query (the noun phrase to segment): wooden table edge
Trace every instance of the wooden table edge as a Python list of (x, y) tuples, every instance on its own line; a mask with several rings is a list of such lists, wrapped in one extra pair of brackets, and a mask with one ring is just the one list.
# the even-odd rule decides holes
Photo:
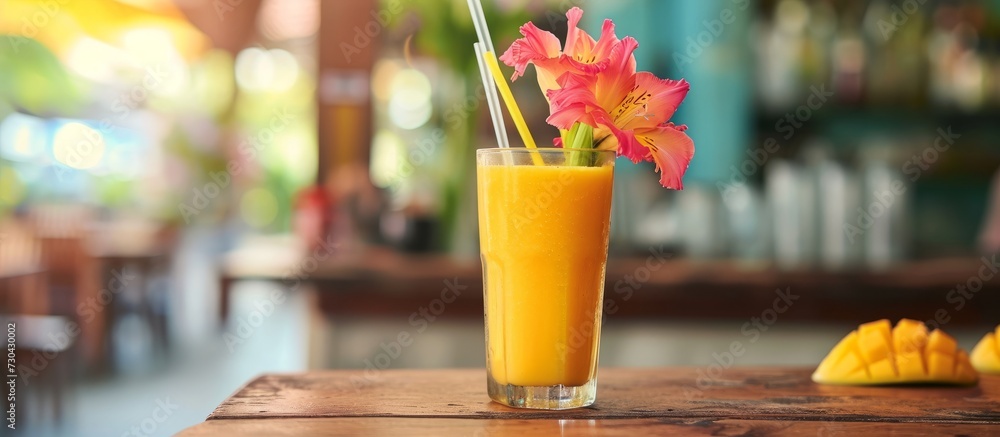
[[(605, 409), (601, 417), (589, 417), (573, 414), (574, 410), (557, 411), (519, 410), (514, 411), (540, 414), (534, 417), (526, 416), (512, 417), (510, 411), (477, 411), (460, 415), (435, 413), (417, 414), (343, 411), (332, 414), (306, 415), (298, 413), (270, 412), (263, 415), (234, 413), (229, 410), (231, 400), (263, 379), (278, 377), (293, 377), (303, 375), (324, 375), (348, 377), (360, 374), (363, 370), (353, 369), (330, 369), (304, 372), (281, 372), (260, 374), (243, 385), (212, 411), (205, 421), (222, 420), (291, 419), (302, 418), (366, 418), (455, 419), (487, 420), (492, 419), (545, 420), (557, 419), (590, 420), (655, 419), (676, 420), (699, 419), (704, 420), (789, 421), (817, 421), (817, 418), (794, 413), (775, 413), (749, 412), (745, 414), (720, 414), (716, 412), (699, 412), (688, 409), (661, 411), (631, 411), (609, 412)], [(924, 417), (897, 415), (874, 416), (866, 414), (849, 414), (837, 413), (822, 422), (869, 423), (905, 423), (989, 425), (1000, 425), (1000, 421), (990, 417)], [(811, 373), (812, 366), (748, 366), (738, 368), (746, 372), (763, 372), (775, 374)], [(482, 373), (484, 379), (486, 370), (482, 368), (457, 368), (453, 369), (400, 369), (391, 372), (416, 375), (437, 373), (443, 371)], [(656, 373), (665, 370), (657, 367), (644, 368), (610, 367), (601, 369), (602, 372)], [(678, 366), (668, 368), (676, 372), (692, 372), (703, 368), (698, 366)], [(484, 390), (482, 394), (482, 404), (491, 404)], [(997, 381), (996, 376), (984, 375), (994, 386)], [(906, 387), (891, 386), (886, 389), (897, 389)], [(595, 407), (601, 408), (600, 396)], [(870, 386), (857, 388), (872, 389), (880, 388)], [(941, 387), (948, 389), (963, 389), (957, 387)]]
[(685, 418), (578, 419), (569, 421), (557, 419), (515, 419), (511, 420), (456, 418), (352, 417), (325, 417), (321, 418), (244, 419), (226, 419), (196, 424), (176, 434), (182, 437), (229, 435), (323, 435), (330, 436), (398, 433), (406, 428), (405, 435), (482, 436), (517, 434), (526, 437), (542, 435), (553, 435), (552, 431), (562, 431), (565, 426), (572, 435), (603, 435), (626, 436), (665, 432), (680, 433), (684, 435), (782, 435), (802, 436), (845, 435), (868, 435), (898, 432), (908, 435), (986, 435), (994, 432), (996, 425), (986, 424), (848, 422), (808, 420), (795, 421)]
[(208, 416), (205, 421), (246, 420), (266, 420), (279, 419), (283, 420), (302, 419), (417, 419), (491, 420), (625, 420), (648, 419), (654, 420), (701, 421), (708, 420), (712, 421), (727, 420), (750, 421), (809, 422), (837, 423), (936, 424), (981, 425), (1000, 426), (1000, 421), (961, 419), (928, 419), (900, 416), (882, 416), (875, 420), (868, 416), (831, 416), (829, 420), (817, 420), (813, 418), (793, 415), (699, 415), (663, 414), (654, 416), (638, 413), (634, 415), (622, 414), (597, 418), (575, 417), (527, 417), (509, 418), (502, 414), (486, 414), (479, 416), (419, 415), (377, 414), (333, 416), (309, 416), (276, 414), (265, 416), (241, 415), (233, 415), (229, 417), (218, 417)]

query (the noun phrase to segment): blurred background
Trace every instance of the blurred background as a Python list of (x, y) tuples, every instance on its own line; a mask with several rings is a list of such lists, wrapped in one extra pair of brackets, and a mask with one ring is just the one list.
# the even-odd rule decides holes
[[(473, 155), (477, 148), (497, 147), (472, 49), (475, 33), (464, 1), (456, 0), (0, 0), (0, 317), (17, 322), (19, 424), (30, 435), (169, 435), (203, 420), (215, 406), (257, 373), (329, 368), (478, 367), (485, 366)], [(992, 281), (1000, 237), (1000, 0), (722, 0), (686, 1), (486, 0), (484, 7), (499, 51), (505, 50), (526, 20), (563, 38), (570, 6), (586, 10), (584, 27), (596, 36), (603, 18), (614, 18), (620, 36), (637, 37), (639, 69), (691, 82), (691, 93), (672, 121), (687, 125), (698, 149), (681, 192), (660, 189), (651, 165), (617, 165), (601, 366), (697, 366), (708, 373), (744, 365), (815, 365), (853, 325), (880, 318), (916, 318), (955, 335), (966, 349), (1000, 320), (1000, 280)], [(531, 72), (513, 88), (537, 139), (557, 136), (544, 122), (548, 109)], [(725, 356), (735, 341), (745, 346), (745, 355)], [(413, 335), (412, 345), (394, 343), (403, 331)]]

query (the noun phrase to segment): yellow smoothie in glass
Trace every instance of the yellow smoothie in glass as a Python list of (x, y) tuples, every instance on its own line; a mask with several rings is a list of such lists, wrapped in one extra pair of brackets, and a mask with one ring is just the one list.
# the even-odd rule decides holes
[(524, 386), (580, 386), (593, 379), (596, 373), (613, 182), (613, 166), (595, 167), (513, 165), (479, 165), (478, 170), (479, 224), (486, 292), (488, 365), (490, 374), (497, 383)]

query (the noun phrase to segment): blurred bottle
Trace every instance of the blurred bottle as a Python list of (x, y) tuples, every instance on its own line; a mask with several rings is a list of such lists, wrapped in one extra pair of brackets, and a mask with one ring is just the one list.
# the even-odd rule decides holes
[(979, 236), (978, 241), (980, 252), (986, 254), (991, 254), (1000, 252), (1000, 172), (996, 172), (992, 180), (985, 210), (987, 211)]
[(769, 240), (771, 232), (768, 211), (763, 197), (759, 190), (746, 184), (739, 184), (730, 188), (723, 196), (723, 204), (725, 208), (729, 239), (729, 255), (740, 261), (753, 263), (766, 259), (769, 253)]
[(758, 88), (762, 104), (769, 109), (782, 110), (794, 104), (799, 100), (801, 92), (802, 67), (806, 25), (809, 19), (809, 10), (805, 3), (800, 0), (782, 0), (777, 5), (771, 22), (759, 21), (757, 27), (757, 48)]
[(847, 104), (858, 104), (861, 100), (864, 87), (864, 72), (866, 65), (867, 50), (859, 32), (854, 28), (842, 28), (834, 39), (833, 48), (833, 81), (836, 99)]
[(307, 245), (307, 250), (312, 251), (321, 245), (332, 228), (334, 203), (327, 191), (320, 184), (304, 188), (297, 196), (294, 207), (293, 226), (295, 234)]
[(868, 104), (879, 106), (897, 105), (903, 103), (914, 105), (921, 103), (925, 94), (927, 56), (925, 51), (927, 27), (925, 13), (919, 9), (912, 13), (912, 7), (905, 8), (886, 0), (876, 0), (869, 3), (865, 12), (863, 26), (865, 37), (870, 49), (869, 63), (866, 73), (866, 100)]
[(765, 187), (773, 238), (774, 258), (777, 266), (782, 269), (796, 269), (807, 265), (803, 243), (803, 236), (806, 232), (803, 227), (801, 200), (801, 178), (798, 170), (790, 162), (774, 159), (767, 168)]
[(890, 165), (893, 147), (890, 143), (875, 140), (863, 148), (861, 156), (862, 179), (864, 188), (861, 207), (858, 208), (858, 227), (864, 232), (864, 257), (868, 267), (877, 269), (884, 268), (907, 257), (909, 253), (909, 204), (910, 188), (905, 182), (900, 170)]
[(807, 147), (804, 154), (811, 186), (815, 188), (812, 206), (816, 210), (816, 259), (823, 268), (833, 270), (842, 269), (856, 262), (857, 257), (845, 233), (845, 224), (849, 223), (849, 214), (856, 202), (858, 185), (852, 182), (853, 177), (842, 165), (832, 158), (829, 145), (825, 143), (814, 143)]
[(817, 1), (809, 5), (809, 19), (806, 31), (806, 38), (804, 42), (802, 71), (803, 79), (807, 84), (829, 84), (832, 67), (832, 60), (829, 49), (832, 45), (836, 36), (838, 25), (836, 11), (833, 4), (829, 1)]
[(716, 257), (724, 254), (727, 241), (725, 221), (725, 212), (721, 195), (717, 190), (703, 186), (693, 185), (678, 193), (678, 208), (681, 213), (680, 220), (681, 224), (679, 228), (684, 230), (681, 240), (688, 256), (697, 259), (706, 259)]

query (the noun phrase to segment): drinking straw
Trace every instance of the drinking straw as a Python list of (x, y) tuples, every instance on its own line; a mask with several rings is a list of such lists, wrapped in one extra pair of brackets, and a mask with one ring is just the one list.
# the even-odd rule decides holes
[(496, 87), (492, 77), (484, 63), (484, 50), (481, 43), (475, 43), (474, 46), (487, 100), (498, 144), (500, 148), (509, 148), (509, 141)]
[(528, 128), (523, 116), (503, 75), (500, 69), (498, 61), (493, 52), (489, 52), (485, 53), (485, 60), (490, 70), (514, 122), (527, 148), (532, 149), (536, 149), (536, 144)]
[(477, 52), (477, 56), (485, 60), (486, 64), (511, 116), (526, 147), (532, 149), (536, 148), (536, 144), (508, 85), (499, 67), (494, 48), (480, 0), (467, 0), (477, 34), (485, 53), (481, 54)]
[(495, 52), (495, 50), (483, 10), (482, 5), (480, 0), (467, 0), (469, 9), (472, 16), (476, 32), (480, 42), (483, 46), (485, 52)]

